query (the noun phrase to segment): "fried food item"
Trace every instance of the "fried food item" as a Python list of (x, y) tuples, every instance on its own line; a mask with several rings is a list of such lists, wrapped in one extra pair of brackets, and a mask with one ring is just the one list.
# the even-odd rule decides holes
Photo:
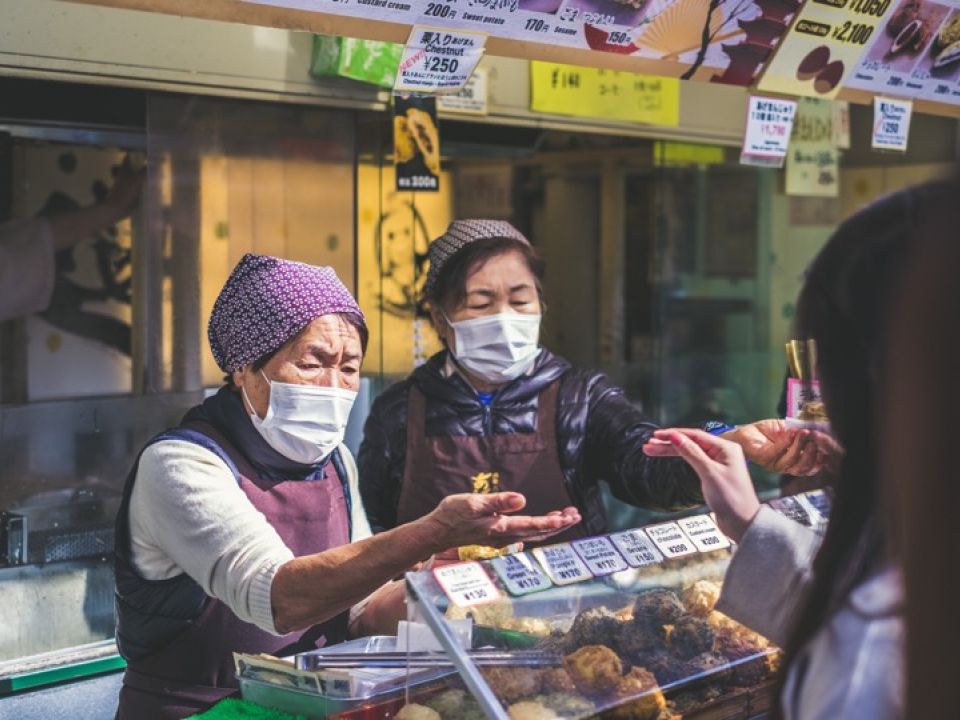
[(960, 41), (960, 13), (943, 24), (936, 36), (931, 49), (935, 57), (939, 55), (944, 49), (956, 42)]
[(710, 581), (701, 580), (686, 588), (682, 594), (682, 601), (688, 613), (700, 617), (706, 617), (713, 611), (721, 592), (721, 585)]
[(903, 29), (911, 22), (917, 19), (922, 5), (922, 0), (905, 0), (893, 14), (888, 22), (886, 29), (890, 37), (896, 38)]
[(605, 713), (603, 717), (615, 720), (656, 720), (666, 708), (666, 702), (654, 675), (644, 668), (635, 667), (619, 681), (611, 699), (618, 705)]
[(656, 589), (643, 592), (637, 598), (634, 605), (634, 622), (660, 626), (672, 624), (684, 615), (686, 611), (678, 596), (674, 592), (664, 589)]
[(440, 173), (439, 139), (437, 129), (430, 114), (416, 108), (408, 108), (407, 113), (407, 123), (414, 140), (423, 157), (425, 165), (429, 171), (435, 175)]
[(552, 693), (535, 697), (532, 701), (537, 702), (553, 711), (561, 717), (580, 718), (592, 715), (596, 708), (591, 701), (576, 693)]
[(561, 720), (561, 718), (552, 710), (537, 702), (527, 701), (519, 702), (508, 707), (507, 712), (511, 720)]
[(416, 154), (417, 150), (414, 138), (410, 131), (406, 117), (398, 115), (394, 117), (394, 154), (396, 163), (406, 163), (413, 159)]
[(443, 720), (437, 711), (423, 705), (412, 703), (404, 706), (395, 717), (396, 720)]
[(539, 694), (542, 686), (542, 672), (531, 668), (497, 666), (482, 669), (483, 675), (493, 690), (502, 701), (508, 704)]
[(542, 691), (545, 693), (576, 693), (576, 687), (570, 674), (564, 668), (551, 668), (543, 672), (542, 677)]
[(463, 708), (469, 697), (466, 691), (461, 689), (450, 689), (439, 694), (426, 701), (425, 705), (439, 713), (444, 720), (448, 718), (459, 717)]
[(553, 630), (538, 644), (537, 648), (545, 653), (551, 653), (563, 655), (566, 654), (572, 650), (568, 642), (568, 634), (558, 630)]
[(599, 645), (592, 645), (583, 647), (564, 658), (564, 666), (579, 691), (588, 696), (595, 696), (608, 694), (616, 688), (622, 676), (622, 662), (615, 652), (608, 647)]
[(646, 658), (651, 654), (663, 649), (666, 644), (666, 633), (663, 625), (632, 622), (623, 624), (620, 632), (616, 639), (615, 647), (623, 657), (633, 664), (645, 664)]
[(577, 615), (571, 627), (567, 637), (568, 647), (572, 650), (588, 645), (603, 645), (609, 647), (614, 647), (618, 636), (621, 632), (623, 626), (621, 621), (605, 607), (587, 609)]
[(671, 649), (679, 658), (688, 659), (703, 653), (713, 652), (716, 638), (716, 634), (707, 621), (693, 616), (685, 616), (676, 622), (669, 637)]
[(661, 685), (665, 685), (681, 679), (684, 674), (684, 665), (664, 649), (660, 649), (648, 654), (644, 658), (643, 667), (652, 672)]
[(688, 661), (684, 666), (684, 675), (688, 678), (694, 678), (709, 675), (709, 682), (722, 686), (727, 684), (730, 673), (724, 673), (723, 669), (729, 666), (727, 658), (715, 652), (709, 652), (700, 654)]

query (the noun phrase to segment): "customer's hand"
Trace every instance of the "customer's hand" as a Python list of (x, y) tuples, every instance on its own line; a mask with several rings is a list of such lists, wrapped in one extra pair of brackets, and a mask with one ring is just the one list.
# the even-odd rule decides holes
[(805, 429), (790, 428), (783, 419), (769, 419), (742, 426), (724, 434), (722, 437), (740, 446), (748, 460), (772, 472), (799, 477), (811, 476), (820, 473), (827, 458), (821, 453), (812, 431)]
[(424, 519), (432, 526), (438, 548), (444, 549), (470, 545), (481, 545), (500, 547), (519, 542), (540, 542), (580, 522), (581, 518), (578, 509), (570, 507), (542, 516), (507, 515), (522, 510), (527, 503), (523, 495), (511, 492), (488, 494), (460, 494), (448, 496)]
[(687, 461), (699, 476), (705, 500), (716, 515), (718, 525), (723, 532), (735, 542), (739, 542), (759, 510), (760, 505), (745, 463), (743, 450), (737, 444), (698, 430), (680, 429), (658, 430), (644, 448), (645, 453), (652, 457), (679, 457)]

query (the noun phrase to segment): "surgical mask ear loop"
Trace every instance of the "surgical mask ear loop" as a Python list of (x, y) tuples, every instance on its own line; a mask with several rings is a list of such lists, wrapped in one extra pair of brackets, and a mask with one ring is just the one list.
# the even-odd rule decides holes
[[(257, 417), (257, 419), (261, 419), (248, 395), (244, 386), (241, 386), (241, 393), (251, 411), (251, 414)], [(265, 374), (262, 368), (259, 372), (267, 383), (272, 392), (272, 383), (269, 378)], [(268, 415), (269, 413), (269, 400), (268, 402)]]

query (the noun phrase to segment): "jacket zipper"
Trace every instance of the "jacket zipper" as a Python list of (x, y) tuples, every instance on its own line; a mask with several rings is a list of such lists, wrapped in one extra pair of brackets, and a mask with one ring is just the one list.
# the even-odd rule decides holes
[(484, 431), (485, 435), (492, 435), (492, 416), (491, 409), (489, 405), (483, 405), (483, 421)]

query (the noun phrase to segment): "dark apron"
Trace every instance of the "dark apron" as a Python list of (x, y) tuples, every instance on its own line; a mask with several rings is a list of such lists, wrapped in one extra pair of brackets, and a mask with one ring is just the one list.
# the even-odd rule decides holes
[[(459, 493), (509, 491), (522, 493), (527, 499), (526, 507), (520, 512), (527, 515), (542, 515), (574, 505), (559, 459), (556, 436), (557, 397), (559, 386), (559, 380), (543, 390), (538, 399), (538, 416), (536, 432), (470, 436), (426, 436), (426, 397), (414, 385), (410, 388), (408, 404), (406, 460), (398, 507), (397, 523), (401, 524), (413, 521), (429, 513), (448, 495)], [(548, 545), (585, 536), (579, 524), (548, 540)]]
[[(305, 631), (278, 637), (241, 620), (222, 602), (211, 597), (200, 615), (189, 628), (160, 650), (143, 659), (130, 661), (124, 676), (117, 716), (118, 720), (177, 720), (202, 711), (224, 698), (236, 694), (238, 686), (232, 652), (283, 655), (341, 642), (347, 638), (348, 612)], [(243, 456), (219, 433), (207, 424), (190, 423), (190, 427), (201, 431), (224, 449), (238, 468), (240, 486), (252, 504), (264, 515), (296, 557), (312, 554), (350, 543), (348, 510), (342, 484), (332, 462), (327, 463), (322, 480), (291, 480), (276, 482), (261, 480)]]

